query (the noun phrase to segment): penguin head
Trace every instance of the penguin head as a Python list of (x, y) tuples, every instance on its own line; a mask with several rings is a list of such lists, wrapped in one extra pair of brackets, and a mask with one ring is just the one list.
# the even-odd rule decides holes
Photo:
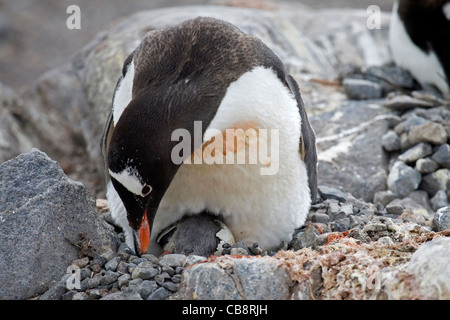
[(151, 121), (147, 119), (154, 119), (153, 115), (148, 114), (148, 105), (153, 100), (137, 97), (131, 101), (116, 125), (108, 146), (108, 169), (112, 184), (122, 201), (127, 212), (127, 218), (130, 226), (133, 230), (134, 243), (136, 252), (145, 253), (148, 249), (153, 221), (160, 202), (177, 171), (178, 167), (171, 159), (172, 142), (170, 140), (169, 128), (165, 127), (161, 121)]

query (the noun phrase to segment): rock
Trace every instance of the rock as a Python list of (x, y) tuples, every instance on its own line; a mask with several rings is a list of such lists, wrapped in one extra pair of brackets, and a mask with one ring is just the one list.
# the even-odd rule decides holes
[(417, 189), (421, 181), (422, 177), (420, 173), (416, 170), (408, 166), (401, 161), (396, 161), (391, 169), (387, 179), (387, 183), (389, 190), (396, 194), (402, 198), (407, 196), (411, 192)]
[(422, 245), (419, 248), (412, 256), (406, 270), (415, 276), (416, 283), (418, 283), (418, 290), (423, 299), (439, 299), (446, 300), (450, 299), (450, 258), (448, 254), (450, 251), (450, 238), (446, 237), (442, 237), (433, 240)]
[(318, 189), (319, 193), (322, 199), (326, 200), (329, 199), (334, 199), (342, 202), (346, 202), (348, 198), (348, 197), (345, 193), (338, 189), (326, 186), (320, 186), (319, 184)]
[(438, 149), (432, 156), (431, 159), (433, 159), (440, 166), (444, 168), (450, 169), (450, 145), (448, 144), (442, 144)]
[(146, 300), (163, 300), (169, 297), (170, 296), (170, 292), (165, 288), (161, 287), (157, 289), (154, 292), (148, 296)]
[(423, 176), (422, 181), (419, 188), (427, 192), (430, 198), (434, 197), (435, 194), (441, 189), (448, 193), (450, 189), (450, 169), (440, 169), (432, 173)]
[(312, 247), (314, 244), (320, 233), (313, 227), (309, 227), (304, 231), (299, 234), (297, 239), (293, 242), (292, 247), (294, 250), (298, 250), (302, 248), (308, 247)]
[(443, 190), (438, 190), (435, 195), (431, 200), (431, 205), (433, 210), (436, 211), (441, 208), (445, 206), (449, 203), (447, 195), (445, 191)]
[(233, 267), (233, 275), (238, 278), (242, 286), (243, 292), (241, 293), (243, 299), (256, 300), (275, 300), (288, 299), (290, 295), (289, 289), (293, 283), (286, 270), (280, 268), (278, 263), (270, 259), (259, 258), (235, 259)]
[(68, 265), (78, 257), (78, 249), (68, 241), (75, 243), (82, 240), (79, 235), (100, 253), (111, 249), (115, 250), (118, 240), (113, 228), (100, 219), (95, 208), (95, 200), (86, 188), (80, 183), (67, 178), (57, 163), (36, 148), (0, 165), (0, 209), (0, 246), (9, 250), (0, 250), (0, 281), (2, 285), (0, 292), (0, 299), (26, 299), (43, 292), (48, 289), (49, 283), (65, 274)]
[(381, 86), (377, 83), (371, 81), (359, 79), (350, 79), (348, 78), (343, 80), (343, 86), (346, 94), (350, 99), (361, 100), (373, 99), (377, 99), (382, 97), (382, 90)]
[(438, 168), (438, 164), (433, 160), (429, 158), (424, 158), (426, 159), (418, 159), (416, 162), (415, 169), (419, 171), (420, 173), (425, 174), (433, 172)]
[(435, 213), (433, 221), (433, 227), (438, 231), (447, 230), (445, 229), (450, 229), (450, 206), (446, 206), (441, 208)]
[(418, 107), (426, 108), (430, 108), (434, 106), (434, 104), (423, 100), (404, 95), (398, 95), (383, 103), (384, 106), (390, 109), (402, 111)]
[(382, 206), (386, 206), (388, 204), (397, 197), (396, 196), (391, 190), (387, 190), (385, 191), (379, 191), (375, 193), (373, 202), (376, 204), (376, 203), (380, 203)]
[(386, 205), (386, 211), (388, 214), (399, 215), (403, 213), (403, 207), (400, 200), (397, 199), (393, 201)]
[(409, 71), (403, 69), (397, 66), (392, 64), (393, 65), (373, 66), (367, 67), (366, 73), (366, 77), (370, 80), (379, 83), (382, 87), (385, 94), (397, 88), (395, 88), (382, 79), (384, 79), (397, 86), (404, 88), (413, 88), (414, 84), (414, 80)]
[(117, 268), (121, 259), (120, 257), (114, 257), (105, 264), (105, 269), (109, 271), (116, 271)]
[(141, 263), (133, 270), (131, 278), (134, 279), (140, 278), (144, 280), (149, 279), (150, 279), (156, 276), (159, 272), (157, 269), (153, 268), (153, 264), (150, 262), (146, 261)]
[(399, 136), (393, 131), (391, 130), (382, 136), (382, 145), (385, 150), (389, 152), (400, 150), (400, 140)]
[(167, 266), (176, 268), (177, 267), (182, 267), (184, 264), (186, 260), (186, 255), (180, 254), (168, 254), (161, 257), (160, 261), (159, 261), (162, 266)]
[(330, 217), (326, 214), (325, 213), (315, 212), (312, 216), (311, 222), (312, 221), (314, 223), (328, 223), (330, 221)]
[(406, 163), (413, 163), (417, 160), (421, 158), (423, 158), (433, 153), (432, 148), (430, 144), (422, 142), (409, 149), (398, 156), (398, 159)]
[(183, 279), (176, 296), (179, 299), (219, 300), (239, 299), (240, 297), (238, 292), (235, 287), (235, 283), (231, 277), (216, 263), (202, 263), (190, 267), (183, 272)]
[(413, 113), (406, 115), (406, 120), (400, 122), (395, 126), (394, 130), (399, 136), (403, 133), (408, 133), (410, 129), (412, 126), (424, 124), (428, 122), (428, 120), (423, 117), (419, 116), (414, 113)]
[(447, 142), (447, 137), (448, 137), (447, 133), (445, 129), (441, 124), (430, 121), (424, 124), (411, 127), (408, 134), (408, 140), (413, 144), (424, 142), (429, 142), (437, 145), (442, 144)]

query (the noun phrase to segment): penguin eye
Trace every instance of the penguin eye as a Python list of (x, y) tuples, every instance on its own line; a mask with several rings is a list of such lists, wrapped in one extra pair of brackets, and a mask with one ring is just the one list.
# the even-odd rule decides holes
[(141, 192), (144, 197), (148, 195), (151, 191), (152, 189), (149, 185), (145, 185), (142, 189), (142, 191)]

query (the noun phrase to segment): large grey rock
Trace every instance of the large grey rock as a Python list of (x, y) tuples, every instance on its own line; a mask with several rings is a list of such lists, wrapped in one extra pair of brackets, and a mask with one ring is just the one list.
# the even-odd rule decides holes
[(392, 167), (388, 176), (387, 180), (387, 184), (389, 189), (400, 197), (403, 198), (413, 191), (417, 189), (421, 181), (422, 177), (420, 173), (416, 170), (410, 167), (401, 161), (396, 161)]
[(116, 247), (117, 237), (112, 227), (100, 219), (95, 207), (95, 200), (84, 185), (66, 177), (59, 165), (37, 149), (33, 149), (30, 153), (20, 155), (0, 165), (0, 234), (0, 284), (0, 299), (26, 299), (43, 292), (48, 289), (52, 281), (59, 279), (64, 275), (71, 261), (77, 259), (78, 249), (69, 242), (77, 243), (81, 234), (97, 252), (101, 253)]

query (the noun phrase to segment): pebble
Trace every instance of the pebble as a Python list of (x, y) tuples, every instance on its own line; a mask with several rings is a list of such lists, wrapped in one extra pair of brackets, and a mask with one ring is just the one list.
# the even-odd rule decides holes
[(322, 199), (326, 200), (329, 199), (333, 199), (337, 200), (341, 202), (346, 202), (348, 198), (348, 196), (342, 191), (338, 189), (326, 186), (318, 186), (318, 190), (320, 195)]
[(382, 140), (381, 142), (384, 149), (389, 152), (396, 151), (400, 150), (400, 138), (396, 132), (392, 130), (391, 130), (382, 136)]
[(408, 134), (408, 140), (413, 144), (424, 142), (429, 142), (433, 144), (438, 145), (442, 144), (446, 142), (448, 137), (445, 128), (441, 124), (434, 122), (430, 121), (424, 124), (411, 127)]
[(435, 161), (439, 166), (445, 168), (450, 169), (450, 145), (448, 144), (442, 144), (438, 149), (432, 156), (431, 159)]
[(441, 208), (435, 213), (433, 221), (433, 227), (438, 231), (447, 230), (445, 229), (450, 229), (450, 206), (446, 206)]
[(382, 97), (382, 90), (381, 86), (377, 83), (368, 80), (347, 78), (343, 80), (343, 87), (346, 94), (350, 99), (360, 100), (373, 99), (377, 99)]
[(387, 179), (387, 185), (389, 190), (391, 190), (395, 194), (402, 198), (407, 196), (408, 194), (417, 189), (422, 179), (420, 172), (400, 161), (396, 161), (391, 169)]
[(408, 163), (412, 163), (421, 158), (423, 158), (433, 153), (431, 145), (427, 143), (422, 142), (407, 150), (398, 156), (398, 159), (408, 164)]
[(444, 190), (440, 190), (438, 191), (437, 191), (434, 197), (430, 200), (432, 209), (435, 211), (437, 211), (441, 208), (449, 204), (448, 199), (446, 192)]
[(415, 166), (415, 169), (419, 171), (420, 173), (425, 174), (434, 172), (438, 168), (438, 164), (433, 160), (429, 158), (426, 158), (422, 159), (418, 159)]

